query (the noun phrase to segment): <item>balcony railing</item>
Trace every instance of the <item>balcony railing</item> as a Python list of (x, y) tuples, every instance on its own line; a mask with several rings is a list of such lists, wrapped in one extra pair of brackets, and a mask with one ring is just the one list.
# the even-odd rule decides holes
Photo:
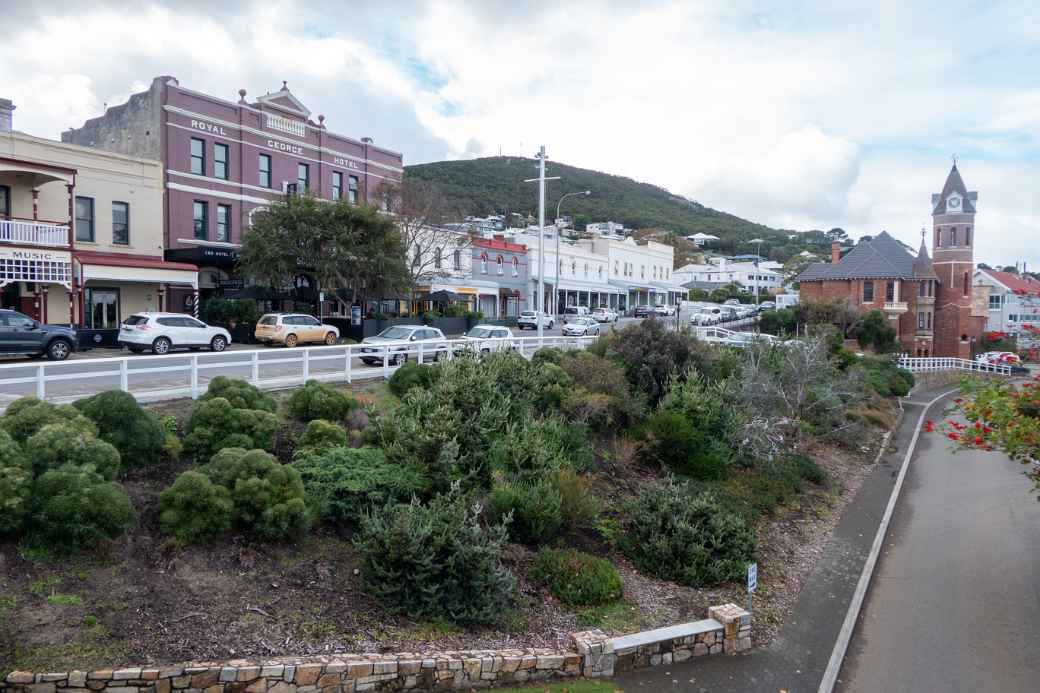
[(883, 310), (887, 313), (901, 314), (907, 312), (909, 308), (908, 303), (904, 302), (894, 302), (886, 301)]
[(56, 247), (69, 247), (69, 226), (51, 223), (13, 219), (0, 219), (0, 243), (25, 244), (30, 245)]

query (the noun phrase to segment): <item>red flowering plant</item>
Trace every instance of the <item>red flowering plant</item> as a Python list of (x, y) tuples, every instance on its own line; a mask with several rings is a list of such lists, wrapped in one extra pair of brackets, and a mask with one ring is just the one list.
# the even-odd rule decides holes
[(937, 426), (932, 421), (926, 424), (925, 431), (938, 430), (959, 447), (989, 450), (999, 449), (1013, 459), (1030, 466), (1025, 473), (1040, 491), (1040, 374), (1029, 381), (1017, 385), (1003, 381), (966, 380), (961, 384), (965, 397), (956, 399), (950, 417)]

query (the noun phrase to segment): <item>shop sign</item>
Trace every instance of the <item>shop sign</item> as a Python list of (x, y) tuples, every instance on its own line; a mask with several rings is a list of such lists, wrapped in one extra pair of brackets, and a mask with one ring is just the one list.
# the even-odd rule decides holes
[(221, 126), (203, 121), (192, 119), (190, 123), (191, 128), (200, 130), (222, 136), (227, 136), (223, 127)]
[(297, 155), (303, 155), (303, 148), (293, 144), (282, 142), (272, 139), (268, 139), (266, 143), (269, 148)]
[(333, 160), (334, 165), (360, 171), (361, 169), (360, 165), (355, 161), (339, 157), (334, 157)]
[(237, 259), (237, 254), (236, 250), (215, 248), (201, 248), (201, 256), (205, 258), (224, 259)]
[(46, 262), (71, 264), (71, 253), (66, 251), (59, 251), (17, 248), (0, 248), (0, 259), (39, 262)]

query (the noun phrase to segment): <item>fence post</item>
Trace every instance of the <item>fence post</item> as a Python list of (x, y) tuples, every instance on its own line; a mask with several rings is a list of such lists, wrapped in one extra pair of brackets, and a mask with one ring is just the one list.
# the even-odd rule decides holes
[(251, 379), (254, 385), (259, 383), (259, 351), (253, 351), (251, 358)]
[(41, 364), (37, 366), (36, 373), (36, 397), (41, 400), (45, 399), (45, 385), (44, 372), (45, 366)]
[(350, 346), (346, 347), (345, 365), (345, 369), (346, 379), (348, 384), (352, 383), (352, 354)]
[(424, 363), (424, 346), (423, 341), (418, 341), (418, 362), (420, 365)]
[(306, 382), (309, 378), (309, 349), (304, 349), (302, 352), (302, 369), (303, 381)]
[(389, 380), (389, 347), (384, 345), (383, 362), (383, 376), (385, 380)]
[(120, 361), (120, 389), (125, 392), (129, 392), (128, 383), (128, 359), (122, 358)]
[(198, 356), (192, 355), (190, 361), (190, 383), (191, 397), (193, 400), (197, 400), (199, 395), (198, 374)]

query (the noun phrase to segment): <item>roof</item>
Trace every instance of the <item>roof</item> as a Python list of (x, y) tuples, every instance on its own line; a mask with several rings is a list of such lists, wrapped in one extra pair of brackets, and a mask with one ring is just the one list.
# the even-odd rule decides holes
[(973, 203), (977, 198), (977, 193), (968, 191), (955, 163), (954, 163), (949, 173), (941, 193), (933, 196), (933, 214), (942, 214), (947, 213), (946, 202), (949, 196), (955, 192), (962, 198), (961, 208), (949, 213), (976, 213)]
[(917, 256), (914, 260), (913, 265), (914, 277), (918, 279), (922, 279), (939, 280), (935, 272), (925, 244), (924, 232), (922, 232), (922, 242)]
[(871, 240), (860, 242), (841, 258), (838, 263), (814, 263), (797, 276), (794, 281), (814, 281), (887, 278), (915, 280), (915, 257), (908, 252), (901, 243), (884, 231)]
[(155, 269), (197, 271), (197, 266), (188, 263), (170, 262), (155, 257), (87, 252), (76, 250), (74, 258), (82, 264), (89, 265), (126, 267)]
[(1007, 272), (994, 270), (982, 269), (978, 271), (986, 274), (1009, 290), (1013, 292), (1019, 291), (1032, 292), (1040, 291), (1040, 283), (1031, 277), (1024, 277)]

